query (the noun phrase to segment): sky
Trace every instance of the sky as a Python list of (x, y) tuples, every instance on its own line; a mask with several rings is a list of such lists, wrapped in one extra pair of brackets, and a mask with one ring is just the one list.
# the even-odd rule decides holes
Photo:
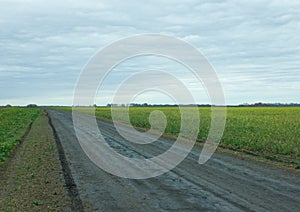
[[(41, 105), (73, 105), (74, 89), (81, 72), (92, 56), (108, 45), (122, 38), (134, 35), (149, 33), (156, 33), (175, 37), (187, 42), (199, 50), (207, 59), (214, 69), (222, 85), (227, 104), (234, 104), (263, 102), (300, 103), (300, 1), (288, 0), (261, 0), (257, 1), (219, 0), (214, 1), (204, 0), (159, 0), (147, 1), (87, 0), (83, 1), (4, 0), (0, 0), (0, 105), (26, 105), (30, 103)], [(200, 104), (209, 103), (210, 100), (205, 91), (205, 87), (190, 74), (188, 69), (177, 63), (164, 58), (150, 56), (129, 59), (112, 69), (99, 88), (95, 101), (98, 105), (105, 105), (111, 102), (115, 91), (122, 81), (139, 70), (163, 70), (172, 73), (185, 83), (192, 94), (196, 102)], [(131, 100), (135, 102), (162, 103), (172, 103), (171, 98), (158, 92), (148, 91)], [(156, 80), (144, 78), (138, 82), (142, 84), (146, 81)]]

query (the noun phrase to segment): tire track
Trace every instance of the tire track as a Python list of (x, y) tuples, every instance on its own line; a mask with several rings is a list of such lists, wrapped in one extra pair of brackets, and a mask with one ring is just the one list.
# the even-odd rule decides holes
[(74, 211), (78, 211), (79, 212), (84, 211), (84, 208), (78, 192), (78, 190), (71, 173), (69, 165), (67, 160), (60, 140), (57, 134), (56, 130), (48, 113), (46, 111), (46, 115), (48, 119), (48, 122), (52, 130), (58, 151), (59, 157), (61, 164), (66, 187), (72, 203), (71, 209)]

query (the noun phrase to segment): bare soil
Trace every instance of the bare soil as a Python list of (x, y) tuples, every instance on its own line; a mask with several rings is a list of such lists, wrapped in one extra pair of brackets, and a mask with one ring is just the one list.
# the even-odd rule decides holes
[(0, 167), (0, 211), (71, 211), (71, 202), (65, 184), (63, 176), (62, 169), (52, 130), (48, 123), (48, 119), (45, 114), (43, 114), (35, 120), (22, 142), (15, 151), (13, 155)]

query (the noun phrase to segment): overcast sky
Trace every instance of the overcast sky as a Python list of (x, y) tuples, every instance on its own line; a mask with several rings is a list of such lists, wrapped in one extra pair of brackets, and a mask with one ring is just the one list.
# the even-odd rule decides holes
[[(98, 0), (72, 1), (12, 0), (0, 0), (0, 104), (24, 105), (34, 103), (42, 105), (59, 104), (71, 105), (73, 101), (73, 94), (77, 79), (83, 67), (98, 50), (121, 38), (142, 33), (158, 33), (174, 36), (188, 42), (204, 54), (214, 68), (223, 86), (227, 104), (232, 104), (262, 102), (300, 102), (300, 1), (289, 0), (229, 1), (172, 0), (134, 1)], [(125, 75), (120, 74), (124, 69), (128, 72), (136, 70), (159, 69), (170, 71), (185, 72), (175, 62), (166, 61), (159, 58), (137, 58), (127, 61), (116, 68), (115, 72), (108, 76), (97, 97), (97, 104), (105, 104), (111, 101), (113, 87), (117, 87)], [(182, 80), (186, 82), (198, 103), (209, 103), (201, 85), (188, 75), (182, 75)], [(151, 103), (169, 103), (170, 99), (160, 94), (148, 92), (134, 101), (147, 101)]]

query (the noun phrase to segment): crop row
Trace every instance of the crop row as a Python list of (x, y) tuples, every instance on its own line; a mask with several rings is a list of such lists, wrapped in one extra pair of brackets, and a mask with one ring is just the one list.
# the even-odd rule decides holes
[(0, 162), (4, 161), (6, 158), (11, 152), (15, 146), (19, 143), (20, 139), (25, 132), (31, 122), (39, 115), (41, 111), (40, 109), (22, 108), (1, 108), (0, 111)]

